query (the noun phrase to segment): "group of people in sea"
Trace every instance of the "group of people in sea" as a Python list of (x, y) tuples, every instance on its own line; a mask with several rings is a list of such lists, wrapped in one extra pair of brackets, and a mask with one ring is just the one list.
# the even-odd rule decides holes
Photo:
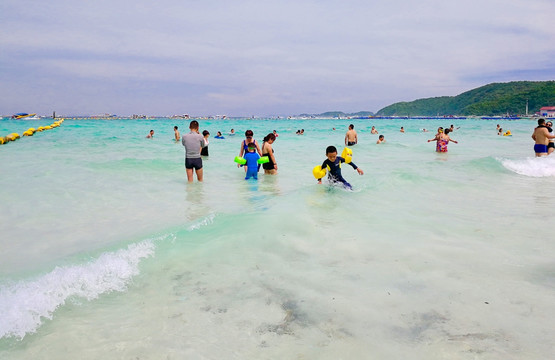
[[(236, 166), (243, 167), (245, 172), (245, 179), (257, 179), (261, 164), (265, 174), (274, 175), (278, 173), (278, 166), (272, 146), (279, 135), (276, 130), (265, 136), (261, 146), (254, 138), (253, 130), (246, 130), (245, 138), (241, 143), (238, 158), (245, 160)], [(174, 126), (175, 142), (181, 142), (185, 149), (185, 165), (188, 182), (193, 182), (195, 172), (198, 181), (203, 182), (203, 169), (201, 156), (208, 156), (208, 149), (210, 133), (206, 130), (199, 132), (199, 123), (194, 119), (189, 126), (190, 133), (181, 136), (177, 126)], [(343, 178), (341, 171), (341, 163), (347, 163), (362, 176), (364, 172), (350, 160), (350, 156), (339, 156), (335, 146), (327, 146), (326, 151), (326, 158), (317, 172), (315, 168), (315, 175), (320, 185), (327, 169), (328, 180), (332, 183), (341, 183), (345, 188), (352, 189), (351, 185)], [(555, 135), (552, 128), (553, 123), (542, 118), (538, 120), (538, 125), (534, 130), (532, 137), (535, 142), (534, 151), (537, 157), (549, 155), (555, 150)], [(459, 143), (448, 135), (455, 130), (454, 125), (448, 127), (438, 127), (436, 135), (426, 142), (436, 141), (436, 152), (443, 153), (447, 152), (449, 142)], [(355, 146), (358, 142), (358, 135), (351, 123), (345, 135), (345, 146)], [(384, 135), (380, 134), (376, 143), (380, 144), (385, 143)], [(214, 138), (219, 139), (225, 139), (219, 130)], [(155, 130), (151, 130), (146, 138), (153, 138)], [(378, 130), (372, 125), (371, 134), (378, 134)], [(236, 131), (232, 128), (227, 136), (234, 136)], [(297, 131), (297, 134), (303, 134), (305, 129)], [(498, 124), (498, 134), (503, 132)], [(404, 127), (400, 127), (400, 132), (404, 132)], [(424, 132), (429, 132), (425, 129), (420, 129)]]

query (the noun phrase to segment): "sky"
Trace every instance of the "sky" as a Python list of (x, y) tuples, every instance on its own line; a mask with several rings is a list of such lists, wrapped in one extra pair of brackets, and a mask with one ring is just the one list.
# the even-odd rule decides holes
[(0, 115), (10, 115), (21, 111), (43, 115), (95, 115), (108, 113), (123, 116), (137, 114), (168, 116), (173, 114), (245, 116), (294, 115), (304, 113), (376, 111), (395, 102), (440, 96), (452, 96), (494, 82), (555, 80), (555, 0), (549, 0), (280, 0), (215, 1), (211, 0), (105, 0), (85, 1), (63, 0), (1, 0), (0, 5)]

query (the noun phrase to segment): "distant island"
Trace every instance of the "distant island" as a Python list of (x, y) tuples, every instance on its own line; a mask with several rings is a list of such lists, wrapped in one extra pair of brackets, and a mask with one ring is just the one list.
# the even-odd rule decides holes
[(493, 83), (468, 91), (456, 96), (448, 96), (420, 99), (409, 102), (399, 102), (388, 106), (378, 111), (375, 116), (448, 116), (452, 115), (475, 116), (499, 116), (535, 114), (543, 106), (555, 106), (555, 81), (517, 81), (505, 83)]

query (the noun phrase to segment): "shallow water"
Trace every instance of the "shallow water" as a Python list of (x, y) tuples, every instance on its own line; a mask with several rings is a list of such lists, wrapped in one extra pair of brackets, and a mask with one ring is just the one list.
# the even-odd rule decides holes
[[(555, 196), (555, 158), (533, 158), (531, 134), (535, 122), (525, 120), (511, 121), (458, 120), (448, 154), (435, 154), (435, 144), (426, 142), (435, 132), (420, 131), (450, 125), (454, 120), (294, 120), (237, 119), (200, 121), (203, 130), (227, 132), (234, 127), (239, 135), (209, 142), (210, 157), (204, 159), (205, 183), (186, 184), (183, 146), (172, 141), (174, 124), (184, 133), (188, 122), (160, 118), (156, 120), (67, 120), (59, 127), (0, 147), (0, 225), (0, 359), (68, 358), (227, 359), (319, 358), (502, 359), (549, 358), (554, 351), (552, 340), (555, 296), (554, 248), (548, 218)], [(280, 170), (277, 176), (260, 175), (258, 181), (243, 181), (244, 173), (234, 162), (245, 129), (253, 129), (258, 140), (274, 128), (281, 134), (273, 146)], [(349, 122), (359, 133), (359, 144), (353, 147), (353, 161), (366, 173), (361, 177), (347, 165), (342, 172), (355, 190), (316, 184), (311, 169), (325, 160), (325, 147), (336, 144), (340, 152)], [(0, 135), (27, 130), (31, 121), (2, 120)], [(388, 142), (379, 146), (369, 129), (374, 124)], [(513, 137), (496, 136), (495, 124), (512, 131)], [(155, 129), (155, 139), (144, 139), (150, 129)], [(293, 134), (304, 127), (304, 137)]]

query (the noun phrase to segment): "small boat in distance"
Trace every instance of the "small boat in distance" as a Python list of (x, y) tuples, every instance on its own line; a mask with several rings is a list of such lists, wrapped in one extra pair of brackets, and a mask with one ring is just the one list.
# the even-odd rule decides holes
[(37, 120), (41, 118), (39, 117), (38, 116), (37, 118), (36, 113), (31, 114), (25, 113), (19, 113), (12, 115), (11, 119), (22, 119)]

